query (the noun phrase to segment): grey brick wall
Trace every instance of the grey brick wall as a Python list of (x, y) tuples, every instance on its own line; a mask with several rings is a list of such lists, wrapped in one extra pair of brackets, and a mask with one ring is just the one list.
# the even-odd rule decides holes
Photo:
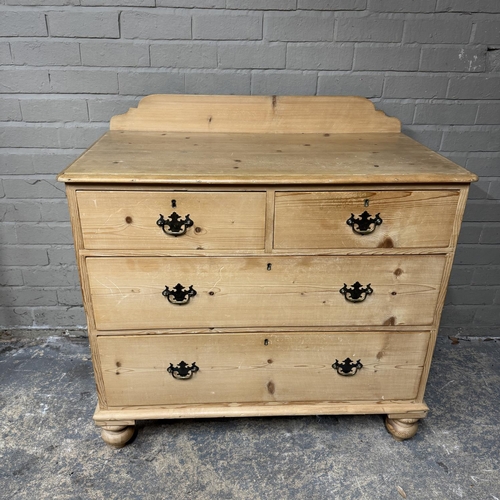
[(0, 0), (0, 329), (40, 334), (51, 329), (84, 329), (84, 321), (63, 185), (57, 184), (54, 176), (106, 130), (110, 118), (135, 105), (141, 96), (152, 93), (315, 94), (362, 95), (371, 99), (379, 108), (401, 120), (406, 133), (481, 176), (471, 192), (443, 316), (441, 334), (499, 335), (500, 323), (500, 0)]

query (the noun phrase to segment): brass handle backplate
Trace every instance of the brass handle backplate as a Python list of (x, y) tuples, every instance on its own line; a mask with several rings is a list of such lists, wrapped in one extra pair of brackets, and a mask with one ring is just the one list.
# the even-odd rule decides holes
[(166, 220), (163, 215), (159, 213), (160, 217), (156, 222), (157, 225), (160, 226), (165, 234), (176, 237), (184, 235), (189, 227), (193, 226), (194, 222), (190, 218), (188, 213), (183, 220), (181, 216), (174, 211)]
[(175, 368), (171, 362), (170, 365), (167, 369), (167, 372), (171, 374), (174, 379), (181, 380), (186, 380), (191, 378), (199, 369), (199, 368), (194, 361), (191, 366), (183, 361), (181, 361)]
[(371, 288), (370, 283), (364, 288), (358, 280), (357, 282), (353, 284), (351, 288), (348, 288), (344, 282), (344, 286), (338, 291), (344, 296), (347, 301), (352, 302), (363, 302), (367, 296), (373, 293), (373, 289)]
[(346, 224), (352, 227), (353, 232), (360, 235), (365, 235), (373, 233), (378, 225), (381, 225), (383, 221), (380, 217), (380, 213), (378, 213), (373, 217), (365, 210), (357, 219), (352, 212), (351, 217), (347, 219)]
[(190, 298), (196, 296), (197, 294), (192, 285), (187, 289), (179, 283), (171, 290), (167, 285), (161, 294), (168, 299), (169, 303), (176, 305), (183, 305), (187, 304), (190, 300)]
[(332, 368), (336, 370), (339, 375), (346, 376), (354, 376), (363, 366), (359, 359), (355, 362), (350, 359), (351, 358), (346, 358), (343, 362), (339, 362), (336, 358), (335, 363), (332, 364)]

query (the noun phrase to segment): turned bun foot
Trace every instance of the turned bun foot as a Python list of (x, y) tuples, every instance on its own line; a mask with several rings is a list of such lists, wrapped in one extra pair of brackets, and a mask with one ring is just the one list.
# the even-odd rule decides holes
[(412, 438), (416, 434), (418, 427), (418, 423), (419, 419), (393, 419), (386, 416), (385, 421), (385, 425), (388, 431), (396, 440), (401, 441)]
[(135, 426), (131, 425), (105, 425), (101, 427), (101, 437), (107, 444), (116, 448), (121, 448), (131, 439), (133, 435), (135, 430)]

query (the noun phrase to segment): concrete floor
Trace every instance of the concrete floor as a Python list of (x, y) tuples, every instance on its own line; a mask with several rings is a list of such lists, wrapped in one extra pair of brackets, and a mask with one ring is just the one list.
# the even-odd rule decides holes
[(392, 499), (440, 500), (459, 499), (500, 500), (500, 341), (462, 341), (454, 346), (447, 338), (439, 339), (427, 391), (426, 401), (431, 409), (429, 417), (421, 423), (418, 434), (411, 441), (397, 442), (384, 430), (382, 416), (256, 418), (139, 422), (137, 437), (122, 450), (114, 450), (105, 445), (92, 421), (96, 400), (89, 350), (85, 339), (51, 338), (35, 341), (6, 340), (0, 344), (0, 498), (17, 500), (136, 499), (277, 499), (363, 499), (367, 500)]

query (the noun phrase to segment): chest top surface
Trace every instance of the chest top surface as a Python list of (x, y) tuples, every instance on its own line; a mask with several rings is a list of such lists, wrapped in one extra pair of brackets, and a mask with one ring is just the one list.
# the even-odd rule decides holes
[(59, 176), (59, 180), (68, 183), (133, 183), (274, 185), (279, 184), (339, 184), (468, 183), (478, 179), (473, 174), (401, 133), (399, 121), (376, 110), (369, 100), (358, 97), (294, 97), (157, 95), (145, 98), (127, 113), (113, 118), (108, 132)]

